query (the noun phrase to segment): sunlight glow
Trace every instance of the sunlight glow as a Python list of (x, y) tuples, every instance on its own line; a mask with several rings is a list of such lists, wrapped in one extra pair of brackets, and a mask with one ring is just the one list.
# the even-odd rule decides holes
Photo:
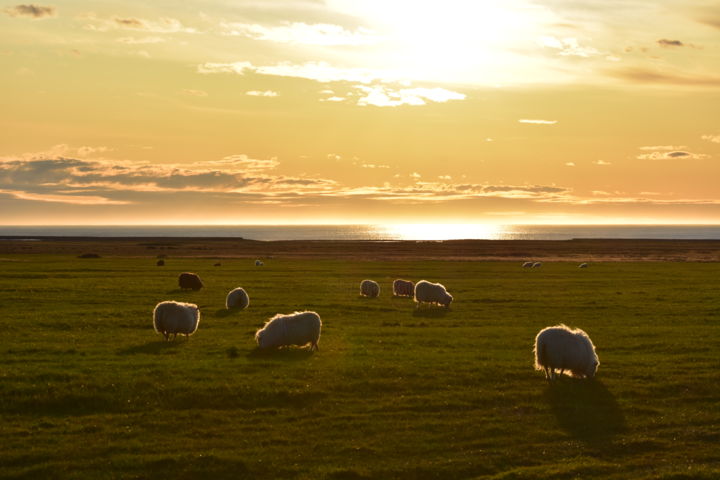
[(384, 229), (386, 234), (390, 237), (400, 240), (437, 240), (482, 239), (498, 239), (503, 238), (505, 228), (501, 225), (485, 224), (397, 224), (391, 225), (389, 224), (377, 227), (380, 229)]

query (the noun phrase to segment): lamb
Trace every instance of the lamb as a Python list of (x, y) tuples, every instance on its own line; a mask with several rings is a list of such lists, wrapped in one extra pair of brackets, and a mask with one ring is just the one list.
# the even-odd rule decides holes
[(535, 262), (534, 264), (533, 262), (532, 268), (539, 268), (543, 265), (542, 264), (541, 262)]
[(153, 323), (155, 331), (164, 335), (166, 342), (172, 334), (174, 340), (178, 334), (184, 334), (186, 338), (197, 330), (200, 319), (200, 312), (197, 305), (193, 304), (173, 301), (164, 301), (156, 305), (153, 314)]
[(588, 266), (588, 264), (586, 263), (580, 263), (582, 264), (578, 265), (578, 268), (587, 268)]
[(527, 261), (522, 264), (523, 269), (524, 268), (532, 268), (534, 263), (531, 261)]
[(441, 305), (449, 308), (450, 304), (453, 300), (453, 296), (448, 293), (443, 285), (438, 283), (432, 283), (425, 280), (422, 280), (416, 283), (414, 291), (414, 298), (418, 309), (422, 303), (425, 303)]
[(378, 283), (372, 280), (366, 280), (361, 281), (360, 290), (360, 295), (372, 298), (378, 297), (380, 292), (380, 287)]
[(303, 311), (285, 315), (278, 314), (271, 318), (264, 326), (264, 327), (256, 332), (255, 338), (259, 348), (263, 349), (294, 345), (303, 346), (310, 343), (310, 351), (318, 350), (318, 343), (320, 336), (322, 323), (320, 317), (316, 312), (310, 311)]
[(258, 259), (256, 260), (255, 261), (255, 266), (263, 266), (264, 264), (264, 262)]
[(165, 261), (162, 259), (158, 260), (157, 259), (156, 266), (165, 266)]
[(226, 308), (229, 309), (233, 308), (244, 309), (249, 306), (249, 296), (243, 288), (238, 287), (232, 290), (227, 294), (226, 301)]
[(393, 283), (393, 296), (403, 296), (412, 297), (414, 292), (414, 282), (400, 279), (396, 279)]
[(552, 327), (548, 327), (540, 331), (536, 337), (534, 350), (536, 370), (544, 370), (546, 377), (550, 382), (558, 377), (557, 369), (560, 376), (567, 370), (571, 376), (578, 378), (593, 378), (599, 365), (599, 361), (593, 343), (585, 332), (579, 329), (570, 329), (565, 324)]
[(196, 291), (201, 289), (204, 286), (200, 278), (197, 274), (188, 272), (180, 273), (178, 280), (180, 289), (191, 289)]

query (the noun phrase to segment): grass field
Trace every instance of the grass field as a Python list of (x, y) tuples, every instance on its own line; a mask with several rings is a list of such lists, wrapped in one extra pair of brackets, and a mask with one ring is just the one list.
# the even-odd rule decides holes
[[(573, 263), (550, 263), (537, 270), (521, 269), (518, 262), (375, 262), (270, 260), (260, 269), (250, 260), (222, 260), (222, 267), (213, 267), (214, 259), (168, 259), (165, 267), (155, 267), (155, 259), (121, 258), (79, 259), (66, 256), (16, 255), (0, 260), (0, 478), (285, 478), (292, 479), (435, 478), (542, 479), (547, 478), (718, 479), (720, 471), (720, 265), (708, 263), (605, 263), (581, 270)], [(540, 328), (562, 322), (585, 329), (594, 341), (601, 364), (595, 381), (564, 379), (551, 387), (532, 367), (532, 342)], [(324, 325), (318, 353), (295, 348), (266, 353), (256, 351), (253, 334), (271, 315), (307, 308), (319, 312)], [(152, 329), (151, 311), (157, 302), (172, 299), (200, 304), (203, 317), (195, 336), (166, 344)], [(414, 310), (413, 300), (390, 298), (393, 278), (440, 280), (456, 298), (450, 310)], [(229, 313), (224, 310), (225, 293), (236, 286), (244, 286), (251, 298), (249, 310)], [(184, 270), (198, 272), (207, 287), (199, 292), (177, 291), (177, 275)], [(365, 278), (377, 279), (383, 289), (378, 300), (358, 297), (359, 282)]]

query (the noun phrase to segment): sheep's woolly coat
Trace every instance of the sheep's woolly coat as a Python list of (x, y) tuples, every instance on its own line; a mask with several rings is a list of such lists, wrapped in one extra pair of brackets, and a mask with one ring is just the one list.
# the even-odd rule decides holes
[(599, 365), (599, 361), (593, 344), (589, 337), (583, 330), (570, 328), (562, 324), (554, 327), (548, 327), (540, 331), (536, 337), (534, 350), (535, 356), (535, 369), (545, 371), (546, 377), (550, 380), (557, 378), (557, 369), (561, 375), (567, 371), (573, 376), (580, 378), (593, 378)]
[(197, 330), (200, 319), (200, 312), (197, 305), (193, 304), (173, 301), (165, 301), (156, 305), (153, 314), (153, 322), (154, 328), (157, 333), (162, 333), (167, 341), (171, 334), (175, 338), (177, 334), (191, 335)]
[(179, 275), (178, 280), (179, 286), (181, 289), (185, 289), (200, 290), (204, 286), (200, 278), (197, 274), (188, 272), (184, 272)]
[(393, 294), (396, 296), (405, 296), (412, 297), (414, 293), (414, 282), (400, 279), (396, 279), (393, 283)]
[(360, 287), (360, 295), (369, 297), (374, 298), (379, 296), (380, 291), (380, 287), (378, 283), (372, 280), (362, 280)]
[(238, 287), (232, 290), (227, 294), (226, 301), (226, 308), (228, 309), (235, 308), (244, 309), (249, 306), (249, 296), (243, 288)]
[(423, 303), (435, 304), (444, 306), (448, 308), (453, 300), (453, 296), (448, 293), (443, 285), (438, 283), (432, 283), (425, 280), (421, 280), (415, 285), (414, 294), (414, 298), (418, 307)]
[(321, 330), (321, 321), (320, 317), (316, 312), (308, 311), (303, 311), (285, 315), (281, 314), (277, 314), (266, 323), (263, 328), (257, 331), (255, 337), (258, 345), (261, 349), (293, 345), (303, 346), (309, 343), (311, 344), (311, 350), (318, 350), (318, 346)]
[(255, 261), (255, 266), (263, 266), (264, 264), (264, 262), (258, 259), (258, 260)]
[(535, 262), (532, 266), (532, 268), (537, 268), (542, 267), (542, 263), (540, 262)]
[(526, 263), (525, 261), (522, 265), (523, 268), (532, 268), (534, 264), (534, 262), (528, 261)]
[(578, 265), (578, 268), (587, 268), (588, 266), (588, 264), (586, 263), (582, 263)]

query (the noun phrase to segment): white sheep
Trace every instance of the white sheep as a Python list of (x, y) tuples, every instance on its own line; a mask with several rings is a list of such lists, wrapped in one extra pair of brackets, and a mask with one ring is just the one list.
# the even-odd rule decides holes
[(588, 266), (588, 264), (586, 263), (582, 263), (578, 265), (578, 268), (587, 268)]
[(393, 283), (393, 296), (403, 296), (412, 297), (414, 292), (414, 282), (401, 279), (396, 279)]
[(249, 306), (249, 297), (246, 291), (242, 288), (239, 287), (232, 290), (227, 294), (226, 299), (226, 308), (229, 309), (233, 308), (244, 309)]
[(255, 266), (264, 266), (264, 262), (258, 259), (256, 260), (255, 261)]
[(414, 291), (414, 299), (418, 307), (423, 303), (435, 304), (444, 306), (448, 309), (454, 298), (448, 293), (443, 285), (438, 283), (432, 283), (425, 280), (422, 280), (416, 283)]
[(153, 323), (155, 331), (164, 335), (166, 342), (172, 334), (174, 340), (178, 334), (183, 334), (187, 337), (192, 334), (197, 330), (200, 319), (200, 312), (197, 305), (193, 304), (173, 301), (164, 301), (156, 305), (153, 314)]
[(263, 328), (257, 331), (255, 337), (258, 346), (262, 349), (293, 345), (303, 346), (309, 343), (311, 344), (310, 350), (318, 350), (318, 345), (321, 329), (321, 321), (320, 317), (316, 312), (308, 311), (303, 311), (285, 315), (281, 314), (277, 314), (266, 323)]
[(555, 380), (558, 374), (562, 375), (567, 370), (571, 376), (581, 378), (594, 378), (599, 362), (593, 343), (585, 332), (579, 329), (570, 329), (565, 324), (552, 327), (548, 327), (540, 331), (536, 337), (534, 350), (535, 358), (535, 370), (544, 370), (547, 380)]
[(536, 262), (532, 264), (532, 268), (540, 268), (542, 265), (542, 263), (540, 262)]
[(532, 268), (534, 263), (531, 261), (527, 261), (522, 264), (523, 269), (524, 268)]
[(378, 283), (372, 280), (366, 280), (361, 281), (360, 290), (360, 295), (372, 298), (378, 297), (380, 292), (380, 287)]

